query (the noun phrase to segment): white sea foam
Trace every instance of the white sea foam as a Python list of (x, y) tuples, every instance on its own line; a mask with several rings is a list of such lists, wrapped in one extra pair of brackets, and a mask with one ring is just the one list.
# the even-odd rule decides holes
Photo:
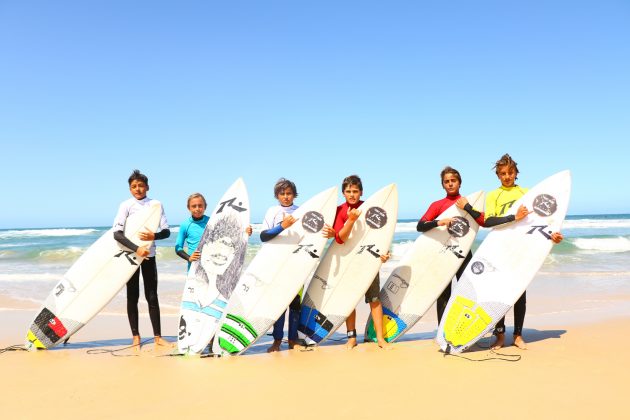
[(630, 219), (590, 219), (587, 218), (583, 219), (575, 219), (565, 220), (563, 224), (563, 229), (605, 229), (609, 228), (613, 229), (624, 228), (630, 228)]
[(86, 235), (99, 231), (96, 229), (88, 228), (84, 229), (62, 228), (57, 229), (39, 229), (17, 230), (0, 231), (0, 239), (22, 238), (29, 237), (56, 237), (79, 236)]
[(9, 274), (0, 273), (0, 281), (13, 282), (35, 281), (52, 282), (60, 281), (63, 277), (63, 274), (47, 273), (31, 273)]
[(579, 249), (584, 251), (607, 252), (625, 252), (630, 251), (630, 239), (626, 237), (615, 237), (613, 238), (576, 238), (571, 240), (574, 246)]

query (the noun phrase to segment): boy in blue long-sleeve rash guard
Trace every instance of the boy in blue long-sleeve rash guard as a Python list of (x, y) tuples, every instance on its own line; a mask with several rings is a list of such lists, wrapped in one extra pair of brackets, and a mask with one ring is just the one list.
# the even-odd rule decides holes
[[(191, 217), (182, 223), (180, 226), (175, 248), (176, 254), (188, 262), (188, 269), (190, 268), (191, 262), (199, 259), (200, 253), (197, 248), (208, 221), (209, 217), (204, 214), (206, 207), (206, 201), (202, 194), (198, 193), (194, 193), (189, 196), (187, 203), (187, 207), (191, 213)], [(187, 252), (183, 250), (186, 245)]]
[[(296, 187), (294, 183), (281, 177), (274, 186), (274, 195), (280, 204), (267, 209), (263, 223), (263, 230), (260, 235), (261, 241), (266, 242), (274, 238), (285, 229), (291, 226), (296, 221), (292, 214), (299, 206), (293, 204), (294, 198), (298, 195)], [(289, 321), (288, 338), (289, 348), (291, 349), (297, 344), (298, 338), (298, 325), (300, 313), (300, 294), (298, 294), (289, 305)], [(272, 352), (279, 351), (283, 336), (283, 332), (285, 320), (286, 310), (274, 324), (273, 333), (274, 343), (268, 348), (267, 352)]]

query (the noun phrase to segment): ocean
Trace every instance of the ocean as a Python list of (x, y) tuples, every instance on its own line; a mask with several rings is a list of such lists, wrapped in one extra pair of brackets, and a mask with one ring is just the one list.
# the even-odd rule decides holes
[[(630, 214), (615, 215), (573, 215), (566, 218), (562, 231), (566, 240), (553, 248), (533, 283), (542, 294), (548, 289), (572, 295), (630, 294)], [(51, 290), (77, 258), (98, 238), (107, 231), (110, 227), (88, 227), (78, 228), (59, 227), (42, 229), (0, 229), (0, 309), (38, 308)], [(179, 227), (171, 226), (171, 238), (157, 242), (157, 254), (160, 300), (163, 313), (177, 313), (185, 279), (187, 264), (174, 253), (174, 246)], [(419, 235), (415, 228), (417, 220), (398, 220), (392, 247), (392, 259), (385, 264), (381, 271), (383, 275), (387, 274)], [(250, 239), (246, 259), (246, 265), (251, 260), (261, 246), (259, 238), (261, 224), (253, 224), (254, 232)], [(123, 291), (103, 311), (113, 313), (125, 313), (125, 301)], [(489, 231), (482, 228), (473, 247), (473, 252)]]

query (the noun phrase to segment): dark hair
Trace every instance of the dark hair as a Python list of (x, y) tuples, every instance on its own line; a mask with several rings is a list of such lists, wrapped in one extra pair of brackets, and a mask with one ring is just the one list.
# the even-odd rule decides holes
[(279, 194), (285, 190), (285, 189), (290, 188), (296, 198), (298, 196), (298, 194), (296, 186), (293, 182), (289, 180), (284, 178), (279, 178), (274, 187), (274, 198), (277, 198)]
[(351, 175), (344, 178), (344, 179), (342, 183), (342, 191), (343, 191), (348, 187), (354, 185), (358, 187), (361, 192), (363, 191), (362, 185), (362, 181), (358, 175)]
[(148, 177), (140, 172), (138, 169), (135, 169), (129, 177), (128, 180), (129, 186), (134, 181), (138, 180), (144, 182), (147, 186), (148, 184)]
[(207, 207), (207, 203), (204, 196), (200, 193), (193, 193), (188, 197), (187, 204), (187, 208), (189, 208), (190, 202), (192, 199), (197, 198), (201, 198), (204, 204), (204, 207), (208, 208)]
[(498, 175), (498, 171), (500, 166), (510, 166), (514, 168), (517, 175), (518, 175), (519, 171), (517, 166), (517, 162), (513, 160), (511, 156), (510, 155), (506, 153), (500, 159), (496, 161), (494, 167), (495, 171)]
[[(243, 228), (239, 220), (234, 215), (226, 215), (217, 220), (213, 225), (209, 225), (204, 231), (201, 238), (197, 249), (201, 250), (204, 245), (209, 242), (213, 242), (224, 236), (229, 237), (232, 241), (235, 253), (233, 259), (222, 275), (217, 275), (215, 284), (217, 289), (224, 297), (229, 298), (233, 291), (240, 276), (245, 256), (247, 243), (243, 238)], [(195, 274), (209, 284), (208, 277), (202, 265), (198, 264)]]
[(458, 180), (461, 186), (461, 184), (462, 180), (459, 171), (449, 166), (447, 166), (441, 171), (440, 178), (442, 183), (445, 175), (450, 173), (454, 175)]

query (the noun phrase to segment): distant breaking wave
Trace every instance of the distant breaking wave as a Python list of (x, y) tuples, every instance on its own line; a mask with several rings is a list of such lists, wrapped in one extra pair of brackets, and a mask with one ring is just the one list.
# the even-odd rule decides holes
[(19, 230), (9, 230), (0, 232), (0, 239), (24, 238), (31, 237), (57, 237), (78, 236), (87, 235), (99, 231), (98, 229), (88, 228), (82, 229), (62, 228), (57, 229), (41, 229)]
[(597, 238), (576, 238), (571, 240), (571, 243), (578, 249), (585, 251), (614, 252), (626, 252), (630, 251), (630, 238), (619, 236), (621, 237)]

